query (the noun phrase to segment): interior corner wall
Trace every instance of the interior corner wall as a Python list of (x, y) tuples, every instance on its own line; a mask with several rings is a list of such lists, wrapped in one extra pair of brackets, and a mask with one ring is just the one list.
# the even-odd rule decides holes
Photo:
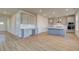
[(47, 30), (48, 26), (48, 18), (45, 17), (40, 15), (37, 15), (37, 22), (38, 34), (43, 32), (47, 32), (48, 28)]
[(15, 23), (16, 19), (15, 21), (16, 16), (14, 14), (11, 18), (10, 23), (10, 31), (13, 35), (14, 34), (16, 33), (16, 29), (15, 26), (16, 24)]
[(19, 37), (21, 37), (21, 31), (20, 27), (21, 21), (21, 15), (19, 11), (16, 15), (16, 35)]
[(21, 33), (20, 28), (20, 15), (21, 14), (17, 13), (15, 14), (9, 18), (7, 23), (8, 27), (8, 32), (9, 32), (15, 35), (20, 37), (21, 36), (20, 31)]

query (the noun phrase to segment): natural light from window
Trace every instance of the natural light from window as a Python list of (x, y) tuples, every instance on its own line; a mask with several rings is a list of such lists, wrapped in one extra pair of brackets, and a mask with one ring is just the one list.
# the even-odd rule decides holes
[(5, 23), (1, 22), (0, 21), (0, 25), (3, 25)]

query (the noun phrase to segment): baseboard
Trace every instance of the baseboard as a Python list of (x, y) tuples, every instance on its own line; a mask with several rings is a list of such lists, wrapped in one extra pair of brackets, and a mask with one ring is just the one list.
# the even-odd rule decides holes
[(42, 34), (47, 33), (47, 30), (46, 32), (42, 32), (37, 34), (37, 35), (41, 35)]

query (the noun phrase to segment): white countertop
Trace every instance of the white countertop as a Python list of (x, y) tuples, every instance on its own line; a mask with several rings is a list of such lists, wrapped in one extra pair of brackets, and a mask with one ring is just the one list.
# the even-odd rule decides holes
[(60, 29), (66, 29), (67, 27), (63, 25), (52, 25), (54, 26), (50, 26), (47, 28), (51, 28)]
[(35, 25), (27, 24), (21, 24), (20, 27), (20, 29), (35, 29)]

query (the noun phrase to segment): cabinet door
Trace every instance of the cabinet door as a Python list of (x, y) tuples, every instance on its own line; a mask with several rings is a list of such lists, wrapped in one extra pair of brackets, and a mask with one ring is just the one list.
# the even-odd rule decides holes
[(30, 24), (31, 18), (30, 20), (30, 15), (27, 15), (27, 24)]
[(67, 18), (67, 22), (75, 22), (75, 20), (74, 16), (71, 16)]
[(22, 19), (21, 20), (22, 22), (20, 23), (25, 24), (36, 24), (36, 17), (28, 14), (22, 14)]
[(30, 16), (30, 23), (35, 25), (36, 24), (36, 20), (35, 16)]
[(22, 14), (21, 17), (21, 23), (24, 24), (28, 24), (28, 15), (26, 14)]

